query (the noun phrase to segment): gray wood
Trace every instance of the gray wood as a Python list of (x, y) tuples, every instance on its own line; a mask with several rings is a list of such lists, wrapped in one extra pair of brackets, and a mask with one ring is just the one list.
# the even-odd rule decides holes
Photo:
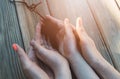
[(20, 65), (20, 62), (17, 55), (13, 50), (11, 46), (12, 46), (13, 43), (17, 43), (21, 46), (23, 47), (23, 45), (21, 33), (19, 27), (19, 25), (17, 17), (15, 8), (14, 4), (12, 4), (8, 1), (10, 0), (0, 0), (0, 79), (25, 79), (25, 77), (22, 71), (22, 69)]
[[(40, 16), (39, 16), (35, 13), (33, 12), (35, 11), (30, 11), (24, 4), (18, 3), (16, 1), (16, 5), (18, 16), (18, 18), (20, 23), (20, 27), (22, 38), (23, 36), (24, 47), (26, 51), (26, 53), (28, 53), (30, 46), (29, 42), (30, 44), (30, 42), (34, 37), (35, 28), (38, 22), (40, 22)], [(42, 16), (44, 16), (48, 14), (49, 14), (49, 12), (46, 4), (46, 0), (25, 0), (25, 1), (28, 5), (29, 6), (32, 4), (36, 4), (40, 2), (41, 1), (42, 3), (35, 8)], [(50, 68), (43, 63), (39, 60), (40, 64), (39, 65), (48, 75), (50, 78), (51, 79), (53, 79), (54, 75), (53, 77), (53, 73)], [(18, 1), (22, 1), (24, 0), (20, 0)]]
[[(98, 49), (105, 58), (110, 63), (113, 65), (120, 71), (120, 62), (119, 64), (120, 58), (120, 12), (118, 8), (120, 6), (118, 5), (117, 7), (114, 1), (114, 0), (73, 0), (75, 1), (71, 0), (41, 0), (43, 1), (43, 5), (39, 6), (40, 13), (43, 15), (49, 14), (59, 19), (69, 18), (72, 23), (75, 24), (75, 21), (78, 16), (81, 16), (83, 19), (84, 24), (85, 28), (90, 36), (94, 40), (96, 45)], [(23, 45), (24, 42), (26, 51), (29, 49), (29, 42), (33, 37), (34, 33), (34, 29), (36, 24), (39, 20), (38, 16), (37, 16), (29, 11), (29, 10), (24, 7), (26, 6), (19, 4), (15, 4), (17, 5), (17, 9), (16, 11), (15, 5), (9, 2), (9, 0), (0, 0), (0, 79), (25, 79), (25, 77), (21, 67), (20, 62), (17, 55), (12, 49), (11, 45), (15, 42), (19, 44), (21, 47), (25, 47)], [(33, 0), (33, 2), (28, 0), (25, 1), (31, 3), (32, 3), (40, 0)], [(119, 0), (115, 0), (118, 2), (116, 3), (119, 3)]]
[(107, 49), (109, 53), (114, 65), (116, 69), (120, 71), (120, 11), (117, 5), (116, 4), (115, 0), (87, 0), (90, 8), (95, 20), (98, 25), (99, 30), (102, 36), (102, 40), (103, 39)]

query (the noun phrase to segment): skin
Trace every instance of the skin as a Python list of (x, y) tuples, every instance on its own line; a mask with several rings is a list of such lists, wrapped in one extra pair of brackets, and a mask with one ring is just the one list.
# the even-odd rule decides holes
[(94, 42), (88, 35), (84, 28), (82, 23), (82, 19), (80, 18), (78, 18), (77, 22), (76, 31), (74, 33), (77, 38), (78, 44), (79, 44), (79, 48), (80, 48), (82, 52), (81, 53), (82, 55), (91, 67), (95, 69), (94, 70), (98, 73), (103, 76), (104, 79), (119, 79), (120, 77), (120, 73), (104, 59), (97, 49)]
[[(77, 45), (75, 37), (73, 33), (73, 31), (71, 27), (72, 27), (71, 24), (70, 24), (68, 19), (65, 19), (64, 22), (65, 30), (65, 34), (63, 40), (62, 39), (63, 44), (61, 45), (61, 49), (63, 46), (63, 50), (62, 51), (60, 50), (64, 56), (68, 59), (75, 74), (78, 79), (99, 79), (99, 78), (93, 70), (87, 63), (81, 55), (77, 48)], [(87, 76), (86, 74), (87, 72)]]
[[(63, 22), (54, 18), (48, 15), (44, 21), (42, 21), (42, 26), (44, 26), (53, 25), (56, 31), (55, 36), (52, 36), (52, 33), (54, 34), (54, 32), (50, 32), (49, 33), (47, 36), (53, 37), (51, 38), (58, 41), (54, 41), (58, 44), (55, 45), (58, 45), (58, 49), (63, 56), (60, 55), (59, 52), (55, 51), (51, 45), (50, 42), (43, 39), (41, 33), (40, 35), (41, 29), (41, 27), (39, 23), (36, 28), (36, 32), (35, 39), (31, 41), (31, 48), (30, 52), (27, 57), (24, 51), (19, 45), (15, 44), (14, 45), (13, 47), (14, 49), (17, 53), (21, 61), (22, 66), (24, 71), (25, 71), (26, 76), (30, 79), (49, 79), (48, 75), (39, 67), (38, 62), (39, 62), (38, 59), (42, 60), (42, 61), (50, 67), (53, 71), (55, 75), (55, 79), (72, 79), (71, 76), (71, 74), (67, 60), (63, 57), (66, 57), (70, 63), (71, 67), (78, 79), (99, 79), (99, 78), (93, 70), (93, 69), (105, 79), (119, 79), (120, 77), (120, 73), (111, 66), (102, 56), (97, 49), (95, 45), (93, 40), (89, 37), (84, 28), (82, 24), (82, 22), (81, 18), (78, 18), (76, 24), (76, 28), (74, 28), (72, 24), (71, 25), (68, 19), (63, 20), (65, 21)], [(87, 72), (87, 76), (86, 74)]]
[[(42, 40), (41, 29), (41, 25), (38, 25), (36, 33), (37, 33), (37, 38), (36, 39), (31, 41), (31, 44), (34, 50), (35, 49), (37, 51), (36, 54), (37, 57), (50, 67), (53, 71), (55, 75), (55, 79), (72, 79), (70, 70), (68, 62), (65, 58), (52, 48), (52, 47), (48, 42), (48, 40), (46, 43), (45, 39), (43, 42), (39, 42)], [(44, 46), (40, 45), (43, 43)]]
[[(36, 28), (35, 40), (33, 40), (31, 41), (31, 45), (33, 49), (32, 51), (35, 51), (36, 56), (46, 64), (53, 70), (55, 77), (55, 79), (72, 79), (71, 77), (71, 73), (69, 67), (69, 65), (66, 59), (57, 52), (58, 51), (53, 50), (51, 46), (49, 45), (51, 44), (47, 44), (48, 42), (42, 40), (42, 37), (40, 33), (41, 32), (41, 28), (40, 23), (39, 23)], [(36, 60), (35, 55), (33, 54), (30, 55), (30, 59), (31, 58), (34, 60), (30, 60), (27, 55), (26, 55), (24, 51), (20, 46), (16, 44), (16, 46), (18, 50), (16, 51), (18, 54), (21, 61), (22, 66), (26, 74), (26, 76), (30, 76), (31, 79), (49, 79), (49, 78), (45, 72), (35, 63), (37, 63)]]
[[(37, 51), (33, 49), (33, 47), (31, 45), (28, 53), (28, 58), (29, 56), (30, 60), (34, 62), (46, 72), (50, 78), (50, 79), (54, 79), (54, 73), (53, 72), (47, 65), (37, 58), (36, 53)], [(32, 40), (36, 39), (36, 40), (39, 44), (41, 44), (39, 43), (44, 41), (42, 40), (37, 39), (41, 37), (39, 37), (40, 33), (39, 35), (40, 31), (39, 29), (40, 29), (39, 25), (40, 26), (39, 22), (36, 27), (35, 36), (34, 34), (34, 39)], [(44, 45), (45, 45), (45, 44), (44, 43)]]
[(17, 50), (15, 50), (17, 53), (20, 59), (21, 63), (22, 66), (26, 76), (28, 79), (49, 79), (48, 75), (35, 63), (30, 60), (24, 51), (19, 45), (15, 44), (14, 45), (16, 46)]
[[(73, 28), (73, 25), (68, 22), (68, 20), (66, 20), (63, 22), (54, 18), (50, 16), (46, 16), (46, 18), (47, 19), (43, 20), (43, 24), (41, 24), (45, 27), (50, 29), (49, 26), (50, 25), (52, 26), (50, 27), (57, 28), (53, 30), (55, 30), (54, 32), (56, 33), (52, 34), (50, 31), (47, 36), (49, 36), (49, 38), (56, 40), (57, 40), (56, 42), (58, 46), (58, 49), (62, 55), (66, 57), (70, 63), (71, 66), (73, 71), (74, 71), (75, 74), (78, 79), (99, 79), (99, 78), (93, 70), (87, 63), (83, 58), (77, 48), (76, 40), (74, 35), (72, 31), (72, 27), (74, 30), (76, 28)], [(43, 31), (47, 31), (47, 32), (49, 31), (45, 30)], [(87, 72), (87, 76), (86, 74)], [(55, 34), (57, 35), (54, 35)]]
[[(46, 36), (47, 37), (49, 37), (51, 44), (53, 47), (53, 48), (58, 49), (59, 47), (59, 42), (57, 38), (57, 34), (59, 31), (59, 30), (63, 29), (64, 26), (63, 21), (60, 20), (48, 15), (47, 16), (46, 14), (45, 19), (41, 20), (42, 22), (41, 26), (42, 26), (41, 30), (42, 34)], [(53, 32), (53, 30), (54, 30), (54, 31)], [(58, 37), (59, 37), (59, 36), (58, 35)]]

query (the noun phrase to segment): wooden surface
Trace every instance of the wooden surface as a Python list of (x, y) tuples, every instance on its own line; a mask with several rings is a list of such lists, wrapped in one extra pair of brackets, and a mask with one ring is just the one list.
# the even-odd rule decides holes
[(18, 58), (17, 54), (12, 50), (12, 47), (11, 47), (14, 42), (17, 43), (23, 47), (23, 42), (19, 24), (15, 8), (15, 6), (8, 1), (10, 0), (0, 0), (0, 79), (25, 79), (24, 74), (22, 72), (21, 66), (19, 61)]
[(100, 31), (105, 44), (107, 49), (109, 53), (113, 63), (115, 67), (116, 68), (120, 71), (120, 46), (119, 41), (120, 43), (120, 11), (114, 0), (109, 0), (109, 2), (106, 0), (92, 0), (90, 1), (88, 0), (89, 5), (94, 16), (95, 20), (98, 25), (99, 31)]
[[(71, 22), (71, 23), (75, 25), (76, 18), (78, 17), (82, 17), (84, 24), (86, 30), (90, 36), (95, 42), (97, 48), (107, 61), (112, 65), (119, 71), (120, 71), (120, 7), (120, 1), (118, 0), (70, 0), (40, 0), (43, 2), (36, 8), (38, 9), (40, 14), (44, 16), (48, 14), (62, 20), (65, 18), (69, 18)], [(22, 71), (19, 61), (16, 54), (13, 51), (11, 47), (12, 43), (16, 42), (17, 43), (23, 47), (24, 47), (27, 52), (29, 48), (29, 41), (33, 38), (35, 25), (36, 25), (40, 18), (34, 12), (30, 12), (23, 4), (17, 3), (15, 5), (8, 0), (0, 0), (0, 54), (1, 52), (0, 59), (0, 79), (25, 79), (24, 74)], [(33, 3), (37, 3), (40, 1), (38, 0), (25, 0), (29, 5)]]

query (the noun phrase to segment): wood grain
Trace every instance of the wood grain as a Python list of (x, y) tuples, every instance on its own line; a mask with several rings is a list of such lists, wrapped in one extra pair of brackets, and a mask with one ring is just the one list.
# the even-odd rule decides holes
[(13, 43), (18, 43), (22, 48), (23, 46), (22, 38), (21, 34), (21, 31), (20, 31), (17, 17), (15, 8), (14, 4), (12, 4), (8, 1), (10, 0), (0, 0), (0, 79), (25, 79), (25, 77), (22, 71), (21, 67), (20, 62), (17, 55), (13, 50), (11, 46), (12, 46)]
[(115, 68), (119, 70), (120, 72), (120, 62), (119, 64), (120, 58), (120, 11), (114, 0), (92, 0), (90, 1), (88, 0), (88, 3), (91, 10), (93, 14), (95, 20), (98, 25), (99, 31), (101, 32), (102, 36), (103, 40), (104, 39), (106, 46), (111, 58), (112, 58)]
[[(48, 14), (62, 20), (64, 20), (64, 18), (69, 18), (71, 22), (71, 23), (75, 25), (76, 18), (78, 17), (82, 17), (84, 24), (84, 26), (86, 30), (92, 39), (94, 40), (97, 47), (100, 52), (109, 63), (113, 65), (114, 67), (120, 71), (120, 62), (119, 64), (120, 58), (120, 8), (119, 10), (120, 5), (120, 1), (118, 0), (70, 0), (41, 0), (43, 2), (37, 8), (40, 14), (44, 16)], [(36, 24), (40, 21), (40, 17), (33, 12), (31, 12), (24, 5), (20, 3), (16, 3), (16, 5), (13, 4), (15, 3), (10, 3), (9, 0), (0, 0), (0, 48), (0, 79), (26, 79), (22, 70), (19, 60), (17, 56), (14, 52), (11, 47), (12, 43), (17, 42), (21, 47), (25, 48), (26, 52), (28, 52), (29, 48), (29, 43), (30, 41), (33, 37)], [(37, 4), (40, 0), (24, 0), (30, 5), (33, 3)]]
[(117, 7), (118, 5), (119, 11), (120, 9), (120, 0), (115, 0)]
[[(40, 22), (40, 16), (35, 13), (34, 11), (30, 11), (24, 4), (18, 3), (16, 2), (17, 11), (20, 24), (20, 28), (22, 33), (23, 40), (25, 47), (26, 53), (30, 52), (29, 51), (30, 45), (30, 41), (35, 38), (34, 37), (35, 28), (38, 22)], [(33, 4), (36, 4), (40, 2), (41, 1), (42, 3), (36, 7), (36, 10), (43, 16), (48, 15), (49, 13), (46, 2), (46, 0), (25, 0), (25, 1), (28, 5), (29, 6)], [(47, 71), (45, 72), (49, 75), (50, 79), (53, 79), (54, 77), (54, 75), (50, 68), (43, 63), (43, 62), (39, 60), (39, 66), (45, 71)]]
[(75, 26), (75, 22), (77, 18), (78, 17), (82, 17), (84, 25), (84, 26), (86, 30), (90, 36), (95, 42), (96, 45), (98, 49), (108, 62), (109, 61), (112, 65), (112, 62), (107, 49), (104, 43), (104, 40), (102, 38), (96, 23), (87, 3), (85, 0), (63, 0), (59, 1), (55, 0), (47, 0), (48, 7), (51, 15), (59, 19), (63, 20), (65, 18), (69, 18), (72, 24), (73, 23)]
[[(36, 14), (35, 13), (30, 11), (25, 5), (20, 3), (16, 3), (17, 11), (20, 24), (20, 28), (22, 33), (23, 38), (26, 51), (28, 52), (29, 48), (29, 43), (31, 39), (33, 39), (35, 28), (35, 27), (40, 20), (40, 17)], [(38, 5), (38, 7), (36, 8), (42, 16), (48, 15), (49, 14), (48, 9), (46, 3), (46, 1), (45, 0), (41, 0), (42, 4)], [(40, 2), (40, 0), (25, 0), (25, 1), (29, 6), (33, 4), (36, 4)], [(18, 0), (21, 1), (23, 0)]]

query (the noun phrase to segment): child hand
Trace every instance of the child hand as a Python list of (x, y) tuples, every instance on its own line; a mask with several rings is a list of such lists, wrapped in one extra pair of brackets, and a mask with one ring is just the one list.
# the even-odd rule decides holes
[(50, 44), (50, 42), (45, 40), (43, 37), (43, 35), (41, 35), (41, 25), (40, 24), (35, 28), (37, 28), (36, 31), (36, 36), (35, 40), (32, 40), (31, 43), (32, 48), (33, 46), (34, 51), (37, 51), (35, 52), (37, 57), (50, 67), (53, 71), (55, 75), (55, 79), (71, 79), (71, 74), (68, 62), (67, 61), (64, 57), (59, 54), (59, 52), (55, 51)]

